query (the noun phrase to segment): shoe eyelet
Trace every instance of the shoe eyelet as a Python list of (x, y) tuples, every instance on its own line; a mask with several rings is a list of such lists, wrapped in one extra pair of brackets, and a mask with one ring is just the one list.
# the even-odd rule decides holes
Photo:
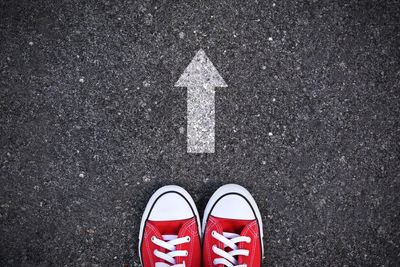
[(214, 229), (212, 232), (212, 236), (215, 236), (216, 231)]
[(189, 251), (185, 250), (186, 255), (184, 256), (186, 257), (190, 254), (187, 252)]
[(248, 242), (247, 240), (246, 243), (250, 244), (252, 240), (251, 239), (250, 237)]
[(151, 238), (151, 242), (152, 240), (154, 243), (155, 239), (155, 236), (152, 236)]
[(187, 242), (189, 243), (191, 240), (190, 236), (187, 236)]
[(158, 250), (156, 249), (154, 249), (153, 254), (155, 255), (157, 251), (158, 253)]

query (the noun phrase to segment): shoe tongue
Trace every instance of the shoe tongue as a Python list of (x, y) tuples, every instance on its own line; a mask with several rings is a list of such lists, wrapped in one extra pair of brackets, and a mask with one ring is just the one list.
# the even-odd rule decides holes
[(163, 262), (156, 262), (155, 265), (155, 267), (170, 267), (172, 266), (168, 264)]
[(230, 219), (214, 217), (217, 219), (223, 230), (223, 232), (228, 232), (232, 233), (241, 234), (242, 232), (249, 223), (253, 221), (254, 220), (242, 220)]
[(186, 222), (190, 220), (191, 219), (183, 219), (185, 220), (166, 221), (151, 221), (151, 224), (155, 226), (161, 235), (179, 235), (179, 233), (182, 227)]

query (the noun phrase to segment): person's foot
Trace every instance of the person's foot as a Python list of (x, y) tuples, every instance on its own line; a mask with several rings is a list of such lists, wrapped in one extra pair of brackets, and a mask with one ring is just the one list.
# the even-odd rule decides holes
[(139, 237), (139, 253), (141, 262), (143, 267), (168, 267), (172, 266), (181, 267), (201, 267), (200, 224), (199, 215), (193, 200), (188, 193), (182, 187), (170, 185), (171, 186), (165, 186), (156, 191), (148, 202), (141, 221)]
[(203, 266), (206, 267), (216, 266), (221, 267), (226, 266), (257, 267), (261, 266), (263, 252), (262, 229), (262, 219), (258, 208), (253, 198), (246, 189), (238, 185), (233, 184), (229, 184), (221, 187), (215, 192), (209, 201), (204, 212), (202, 228), (203, 234)]

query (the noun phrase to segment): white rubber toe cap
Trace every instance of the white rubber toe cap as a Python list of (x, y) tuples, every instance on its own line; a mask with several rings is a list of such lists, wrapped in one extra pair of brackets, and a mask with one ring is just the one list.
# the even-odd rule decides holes
[(149, 220), (154, 221), (169, 221), (187, 219), (191, 218), (195, 215), (188, 202), (184, 197), (176, 192), (166, 192), (160, 196), (155, 201), (149, 215)]
[(255, 215), (249, 203), (243, 196), (235, 194), (231, 194), (224, 196), (214, 204), (216, 205), (214, 207), (210, 214), (215, 217), (232, 219), (243, 220), (252, 220), (256, 219)]

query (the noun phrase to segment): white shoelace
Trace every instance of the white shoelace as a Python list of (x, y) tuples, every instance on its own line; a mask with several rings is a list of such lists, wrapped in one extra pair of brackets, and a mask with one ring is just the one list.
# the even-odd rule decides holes
[(155, 244), (170, 251), (169, 253), (164, 253), (158, 250), (154, 250), (154, 255), (159, 258), (164, 260), (173, 265), (171, 265), (161, 262), (156, 263), (155, 267), (172, 267), (170, 266), (179, 267), (185, 267), (185, 261), (181, 264), (177, 264), (174, 257), (183, 256), (185, 257), (189, 255), (187, 250), (176, 250), (176, 246), (180, 244), (189, 243), (191, 238), (189, 236), (178, 238), (178, 235), (162, 235), (163, 240), (159, 239), (152, 235), (151, 241)]
[[(213, 237), (224, 244), (224, 249), (219, 249), (215, 244), (212, 248), (213, 252), (222, 257), (214, 259), (213, 264), (216, 265), (221, 264), (228, 267), (247, 267), (247, 264), (236, 265), (239, 263), (235, 257), (240, 255), (245, 256), (249, 256), (249, 250), (239, 249), (236, 243), (245, 242), (250, 243), (252, 238), (245, 236), (241, 236), (235, 233), (223, 232), (223, 235), (222, 235), (215, 231), (213, 231), (212, 234)], [(227, 246), (232, 249), (229, 253), (224, 250)]]

